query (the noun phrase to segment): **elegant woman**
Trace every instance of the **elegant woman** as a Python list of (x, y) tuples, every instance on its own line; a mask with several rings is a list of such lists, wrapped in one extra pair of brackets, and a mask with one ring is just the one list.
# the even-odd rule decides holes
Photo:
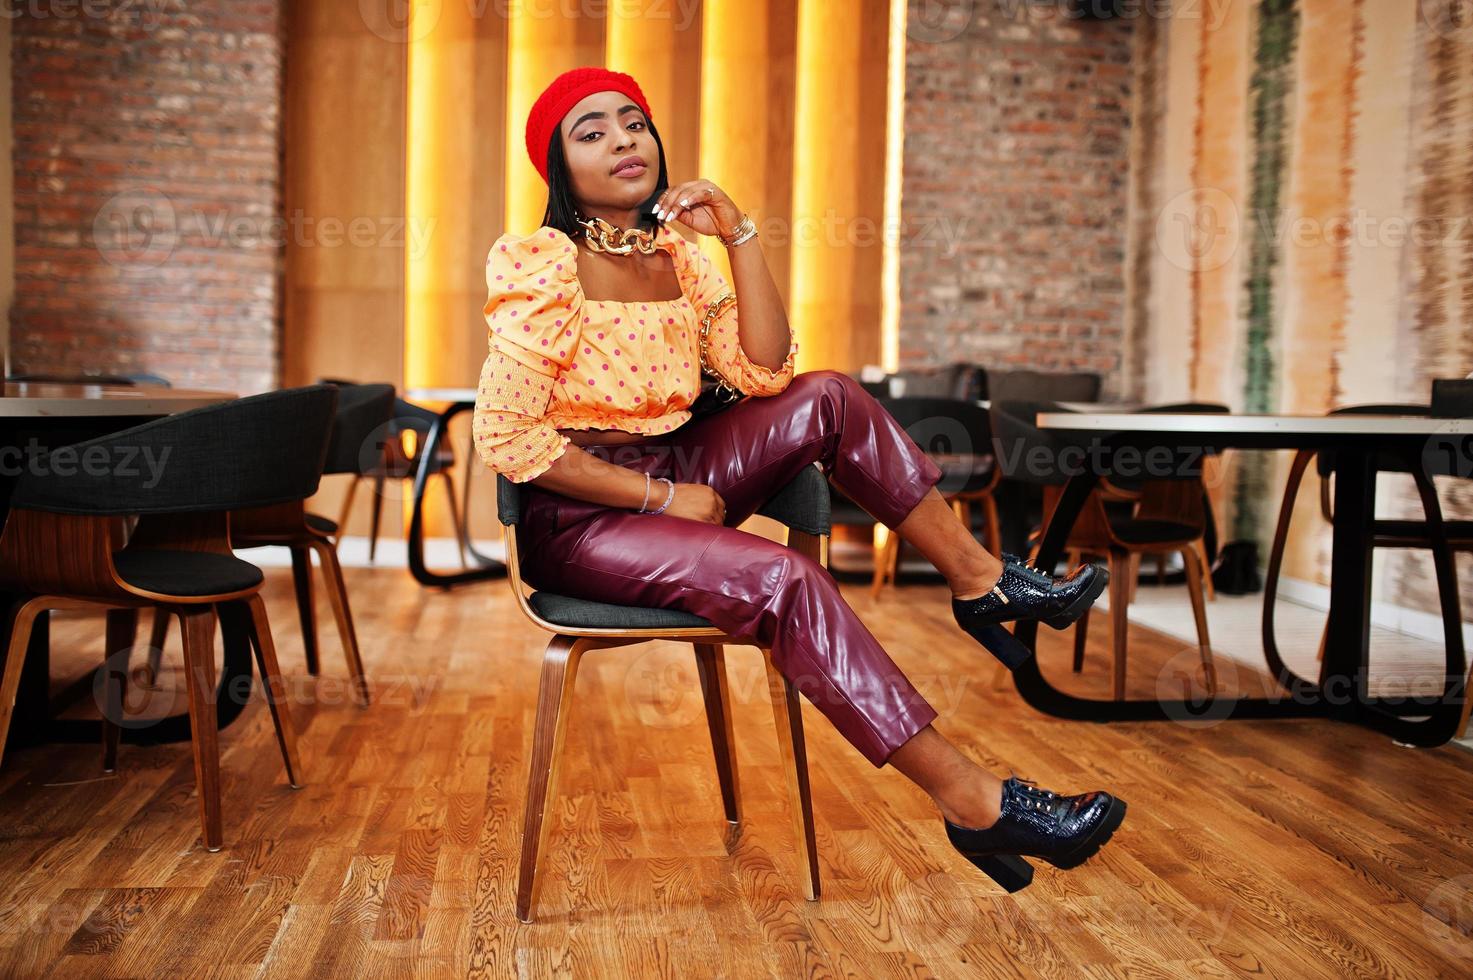
[[(549, 188), (543, 226), (526, 236), (503, 235), (487, 259), (489, 353), (481, 374), (473, 428), (479, 454), (491, 469), (529, 487), (517, 533), (524, 578), (536, 588), (613, 604), (686, 609), (736, 637), (770, 648), (774, 664), (874, 766), (890, 763), (934, 798), (952, 844), (1005, 888), (1023, 887), (1031, 874), (1022, 854), (1073, 868), (1098, 851), (1123, 819), (1126, 804), (1103, 791), (1063, 797), (1016, 778), (1000, 780), (965, 756), (930, 724), (938, 716), (845, 602), (826, 568), (786, 546), (736, 528), (772, 495), (815, 461), (840, 490), (930, 559), (949, 581), (955, 620), (974, 639), (995, 645), (997, 623), (1031, 617), (1061, 630), (1091, 605), (1106, 583), (1106, 570), (1091, 563), (1056, 579), (1010, 555), (995, 557), (983, 549), (934, 488), (942, 472), (857, 382), (833, 369), (793, 374), (797, 349), (753, 224), (725, 192), (707, 179), (668, 184), (663, 148), (645, 98), (633, 77), (594, 67), (561, 74), (536, 101), (526, 126), (527, 151)], [(748, 397), (714, 412), (696, 411), (703, 370)], [(671, 228), (671, 221), (723, 242), (730, 260), (732, 288), (705, 253)]]

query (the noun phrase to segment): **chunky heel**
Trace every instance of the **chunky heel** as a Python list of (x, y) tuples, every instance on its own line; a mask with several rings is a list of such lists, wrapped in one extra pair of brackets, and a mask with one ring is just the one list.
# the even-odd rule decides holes
[(1012, 634), (1001, 626), (988, 626), (977, 629), (974, 636), (990, 653), (1010, 670), (1014, 670), (1035, 654)]
[(972, 858), (973, 863), (997, 884), (1011, 894), (1028, 887), (1032, 882), (1034, 872), (1032, 866), (1023, 858), (1013, 855), (991, 855)]

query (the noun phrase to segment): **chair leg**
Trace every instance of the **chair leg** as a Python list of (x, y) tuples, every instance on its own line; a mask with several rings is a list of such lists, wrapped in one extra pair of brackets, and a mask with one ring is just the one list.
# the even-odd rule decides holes
[(383, 473), (377, 473), (374, 479), (374, 498), (370, 506), (371, 516), (369, 550), (369, 564), (374, 563), (384, 500), (384, 493), (385, 477)]
[(157, 679), (160, 668), (163, 651), (168, 636), (169, 613), (164, 606), (153, 606), (149, 646), (146, 652), (146, 663), (144, 677), (144, 684), (151, 689), (157, 688)]
[(1129, 601), (1134, 602), (1137, 595), (1137, 590), (1143, 557), (1141, 553), (1130, 553), (1128, 567)]
[(453, 475), (450, 470), (445, 470), (442, 474), (459, 554), (460, 565), (464, 569), (469, 569), (469, 564), (467, 550), (467, 532), (457, 499)]
[(107, 609), (105, 617), (104, 700), (102, 707), (102, 767), (104, 772), (111, 773), (116, 770), (116, 759), (123, 718), (130, 655), (136, 639), (138, 608)]
[(41, 596), (16, 602), (12, 607), (10, 618), (11, 630), (2, 674), (0, 674), (0, 763), (3, 763), (4, 752), (28, 646), (36, 617), (48, 609), (46, 597)]
[(800, 872), (805, 898), (816, 902), (820, 894), (816, 839), (800, 704), (798, 692), (772, 663), (770, 651), (764, 650), (766, 668), (784, 770), (787, 781), (795, 835), (801, 863)]
[(289, 783), (293, 789), (299, 789), (305, 780), (297, 749), (295, 727), (291, 718), (285, 683), (281, 675), (264, 601), (258, 593), (244, 600), (250, 612), (250, 635), (265, 696), (272, 718)]
[(222, 842), (218, 738), (213, 641), (215, 614), (213, 608), (207, 605), (172, 607), (181, 619), (186, 682), (199, 804), (202, 824), (202, 841), (207, 850), (213, 852), (221, 850)]
[(895, 563), (892, 558), (898, 555), (899, 535), (894, 529), (888, 528), (885, 544), (878, 548), (874, 549), (874, 573), (872, 581), (872, 599), (878, 599), (888, 579), (893, 580), (894, 574), (893, 568)]
[(739, 781), (729, 693), (722, 645), (695, 643), (694, 647), (708, 723), (711, 735), (718, 779), (721, 792), (726, 820), (733, 825), (740, 823)]
[(579, 659), (587, 647), (585, 639), (557, 634), (550, 643), (545, 653), (539, 685), (538, 702), (530, 755), (515, 913), (521, 922), (531, 922), (536, 890), (539, 855), (543, 851), (549, 829), (546, 817), (551, 795), (555, 790)]
[(351, 478), (346, 492), (337, 523), (338, 529), (333, 538), (335, 545), (344, 534), (351, 516), (351, 511), (359, 482), (363, 478), (355, 473)]
[(1088, 627), (1091, 610), (1087, 608), (1082, 615), (1076, 620), (1075, 625), (1073, 660), (1072, 668), (1074, 673), (1082, 672), (1088, 633)]
[(294, 545), (290, 549), (294, 585), (307, 669), (309, 674), (316, 676), (320, 671), (320, 660), (318, 651), (310, 553), (305, 546)]
[(1217, 681), (1211, 648), (1206, 615), (1202, 581), (1203, 576), (1195, 548), (1189, 546), (1180, 550), (1185, 565), (1189, 593), (1196, 625), (1201, 662), (1206, 687), (1209, 694), (1215, 695), (1217, 691)]
[(317, 541), (310, 546), (316, 553), (324, 576), (328, 598), (333, 611), (344, 652), (348, 671), (353, 680), (356, 701), (362, 708), (370, 704), (368, 689), (345, 584), (335, 546), (326, 541)]
[(989, 552), (995, 556), (1000, 556), (1002, 552), (999, 517), (996, 502), (990, 492), (981, 498), (984, 514), (985, 524), (986, 546)]
[(1127, 552), (1119, 550), (1111, 550), (1108, 565), (1110, 576), (1110, 610), (1113, 636), (1112, 641), (1113, 667), (1113, 698), (1118, 701), (1124, 699), (1126, 674), (1128, 627), (1128, 608), (1132, 590), (1128, 575), (1133, 568), (1132, 556)]
[(1209, 562), (1205, 545), (1205, 538), (1198, 538), (1194, 543), (1194, 547), (1198, 555), (1201, 569), (1203, 573), (1201, 577), (1203, 582), (1206, 600), (1210, 602), (1215, 601), (1216, 595)]
[(1159, 586), (1165, 586), (1166, 570), (1166, 557), (1165, 553), (1158, 553), (1155, 557), (1156, 583)]
[(1458, 724), (1455, 729), (1454, 738), (1460, 739), (1469, 737), (1470, 729), (1470, 709), (1473, 709), (1473, 666), (1470, 666), (1468, 677), (1465, 683), (1464, 694), (1464, 704)]

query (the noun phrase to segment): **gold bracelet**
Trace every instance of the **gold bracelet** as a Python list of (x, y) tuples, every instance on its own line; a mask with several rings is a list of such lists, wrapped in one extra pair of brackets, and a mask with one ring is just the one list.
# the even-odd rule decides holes
[(709, 304), (705, 311), (699, 333), (699, 347), (702, 373), (719, 380), (718, 394), (724, 390), (729, 391), (735, 396), (743, 393), (711, 366), (709, 356), (709, 332), (715, 320), (719, 315), (736, 302), (736, 295), (728, 290)]
[(745, 214), (742, 221), (730, 236), (722, 236), (721, 239), (726, 247), (730, 248), (742, 244), (757, 234), (756, 226), (749, 215)]

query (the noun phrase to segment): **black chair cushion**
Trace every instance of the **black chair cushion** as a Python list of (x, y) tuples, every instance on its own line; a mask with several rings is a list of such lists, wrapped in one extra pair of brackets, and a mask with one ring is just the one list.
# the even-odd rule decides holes
[(1124, 542), (1132, 544), (1150, 544), (1174, 541), (1190, 541), (1202, 536), (1202, 530), (1189, 524), (1159, 520), (1128, 520), (1112, 526), (1113, 533)]
[(711, 628), (712, 624), (704, 618), (681, 610), (624, 606), (574, 598), (538, 590), (529, 596), (529, 602), (540, 617), (556, 625), (580, 628), (621, 629)]
[(199, 596), (234, 592), (255, 587), (263, 583), (263, 574), (257, 566), (232, 556), (202, 552), (126, 549), (113, 554), (114, 565), (120, 577), (130, 586), (164, 595)]
[(336, 535), (338, 528), (337, 522), (324, 516), (308, 512), (305, 516), (305, 521), (308, 527), (317, 532), (328, 535)]

